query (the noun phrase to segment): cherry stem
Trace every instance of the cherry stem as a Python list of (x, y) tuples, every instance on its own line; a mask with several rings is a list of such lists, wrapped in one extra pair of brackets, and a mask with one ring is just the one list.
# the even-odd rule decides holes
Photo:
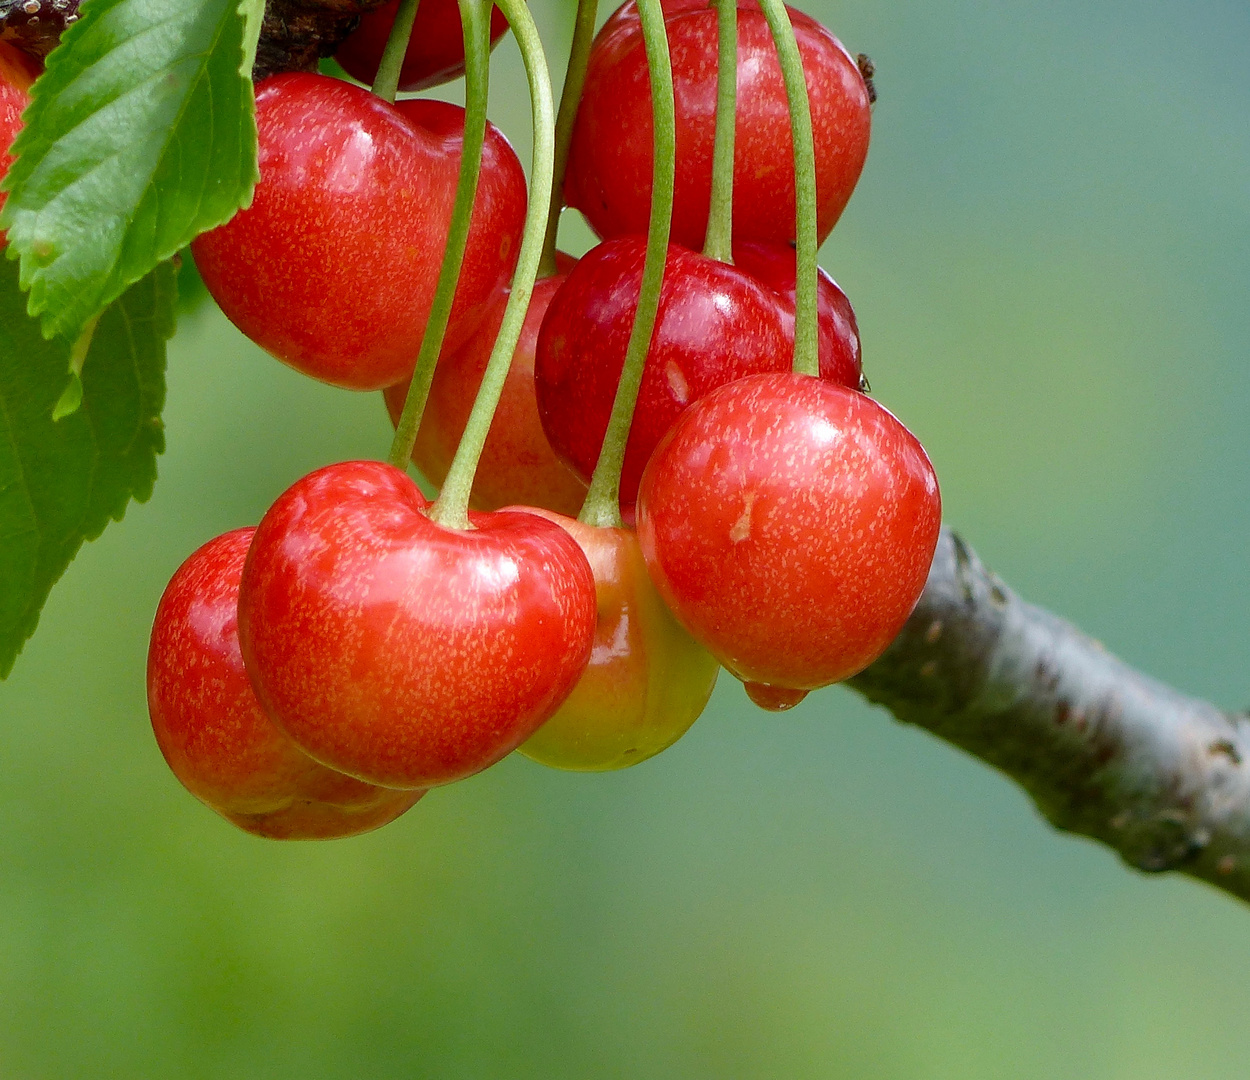
[(400, 0), (395, 19), (378, 67), (372, 87), (373, 93), (390, 103), (395, 103), (403, 64), (417, 13), (419, 0)]
[[(530, 91), (534, 135), (530, 195), (515, 275), (501, 325), (469, 417), (439, 497), (429, 510), (429, 517), (446, 527), (469, 529), (468, 506), (475, 473), (511, 363), (528, 308), (542, 252), (549, 196), (553, 180), (555, 108), (547, 64), (539, 33), (525, 0), (497, 0), (496, 4), (510, 24), (522, 55)], [(486, 28), (489, 0), (461, 0), (462, 4), (472, 4), (480, 14), (482, 26)]]
[(470, 229), (478, 182), (485, 133), (489, 88), (489, 18), (483, 0), (460, 0), (466, 55), (466, 105), (459, 173), (446, 244), (429, 315), (407, 394), (387, 460), (397, 468), (404, 469), (409, 461), (427, 400), (449, 320)]
[(572, 42), (556, 120), (553, 184), (539, 274), (540, 278), (557, 274), (556, 255), (560, 218), (564, 206), (563, 187), (576, 116), (585, 82), (594, 35), (598, 4), (596, 0), (578, 0)]
[(703, 255), (732, 265), (734, 153), (737, 88), (737, 36), (738, 0), (714, 0), (717, 11), (718, 41), (718, 71), (716, 115), (709, 215)]
[(795, 33), (782, 0), (760, 0), (760, 6), (768, 23), (776, 45), (789, 105), (795, 166), (797, 261), (794, 372), (801, 374), (819, 376), (817, 309), (817, 227), (814, 141), (807, 85)]
[(672, 74), (664, 17), (660, 0), (638, 0), (637, 4), (648, 65), (653, 123), (653, 174), (649, 228), (642, 276), (634, 320), (606, 433), (579, 521), (597, 527), (620, 527), (622, 523), (619, 504), (620, 476), (636, 403), (658, 313), (670, 233), (675, 179), (675, 110)]

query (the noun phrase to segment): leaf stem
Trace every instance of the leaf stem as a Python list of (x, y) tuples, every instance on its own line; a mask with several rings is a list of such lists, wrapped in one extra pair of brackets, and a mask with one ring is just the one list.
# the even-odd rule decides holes
[[(475, 472), (524, 322), (540, 260), (553, 175), (555, 110), (547, 64), (541, 39), (525, 0), (497, 0), (497, 5), (509, 21), (522, 55), (530, 90), (534, 133), (530, 196), (515, 276), (500, 328), (464, 432), (440, 494), (428, 513), (432, 519), (450, 528), (469, 528), (467, 509)], [(485, 14), (489, 0), (461, 0), (462, 4), (473, 4), (482, 14), (482, 27), (487, 25)]]
[(619, 502), (620, 477), (634, 411), (656, 321), (670, 235), (674, 187), (676, 125), (672, 75), (665, 23), (660, 0), (637, 0), (648, 65), (653, 119), (653, 175), (649, 230), (638, 303), (609, 423), (579, 521), (599, 527), (620, 527), (621, 521)]
[(372, 88), (374, 94), (393, 104), (396, 99), (403, 64), (415, 21), (419, 0), (400, 0), (393, 25), (381, 58)]
[(795, 33), (782, 0), (760, 0), (760, 6), (770, 27), (776, 45), (789, 105), (795, 166), (797, 262), (794, 372), (819, 376), (817, 314), (817, 227), (814, 140), (807, 87)]
[(703, 255), (732, 265), (734, 155), (737, 88), (737, 36), (738, 0), (714, 0), (717, 12), (718, 38), (718, 71), (716, 117), (709, 215)]
[(557, 272), (556, 251), (561, 213), (564, 206), (563, 185), (577, 112), (586, 78), (598, 7), (597, 0), (578, 0), (572, 42), (556, 120), (553, 183), (539, 274), (540, 278), (552, 276)]
[(429, 316), (407, 394), (387, 460), (397, 468), (404, 469), (410, 458), (424, 410), (448, 323), (470, 229), (478, 182), (485, 131), (489, 84), (489, 20), (483, 0), (460, 0), (466, 52), (466, 106), (460, 167), (447, 240)]

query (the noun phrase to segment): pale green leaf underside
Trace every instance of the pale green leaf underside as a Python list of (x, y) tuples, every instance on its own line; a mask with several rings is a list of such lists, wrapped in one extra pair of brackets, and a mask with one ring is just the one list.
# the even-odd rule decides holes
[(249, 200), (257, 176), (254, 107), (249, 73), (264, 0), (141, 0), (87, 0), (34, 87), (23, 130), (13, 147), (18, 157), (5, 182), (10, 192), (0, 223), (8, 228), (11, 255), (20, 254), (22, 288), (30, 290), (28, 312), (41, 317), (44, 335), (73, 338), (92, 317), (200, 233), (222, 223)]
[(52, 412), (69, 379), (71, 343), (64, 338), (44, 339), (37, 322), (26, 314), (14, 264), (0, 261), (0, 678), (6, 677), (22, 647), (33, 632), (48, 594), (84, 541), (98, 537), (110, 519), (120, 520), (131, 498), (143, 501), (150, 495), (156, 476), (156, 456), (165, 446), (160, 416), (164, 400), (165, 342), (172, 333), (176, 290), (172, 268), (166, 263), (131, 288), (101, 314), (81, 373), (82, 399), (74, 413), (53, 421)]

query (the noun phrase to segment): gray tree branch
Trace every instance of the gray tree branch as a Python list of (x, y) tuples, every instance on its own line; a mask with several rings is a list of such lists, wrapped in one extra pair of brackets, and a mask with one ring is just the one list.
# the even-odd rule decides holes
[(1127, 864), (1145, 872), (1180, 871), (1250, 900), (1250, 718), (1183, 694), (1131, 668), (1067, 622), (1018, 598), (995, 577), (956, 534), (944, 529), (923, 597), (905, 629), (880, 659), (848, 683), (872, 702), (989, 763), (1020, 784), (1055, 828), (1097, 839), (1116, 850)]

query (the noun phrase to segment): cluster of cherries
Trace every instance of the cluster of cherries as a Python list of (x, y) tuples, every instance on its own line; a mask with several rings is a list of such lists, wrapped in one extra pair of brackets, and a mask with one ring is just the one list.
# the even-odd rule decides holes
[[(680, 738), (704, 708), (722, 665), (766, 708), (782, 708), (871, 664), (900, 629), (921, 595), (941, 515), (936, 477), (919, 442), (863, 390), (858, 330), (846, 295), (820, 271), (814, 337), (819, 376), (792, 372), (804, 318), (796, 258), (796, 171), (787, 94), (769, 24), (754, 0), (737, 0), (737, 104), (732, 172), (732, 244), (712, 244), (719, 38), (725, 15), (706, 0), (663, 0), (676, 117), (671, 227), (657, 303), (642, 313), (657, 156), (648, 58), (639, 9), (628, 0), (594, 37), (573, 122), (553, 144), (568, 162), (551, 217), (565, 204), (580, 210), (603, 241), (578, 261), (555, 252), (552, 223), (534, 287), (522, 277), (534, 219), (521, 166), (502, 133), (487, 124), (453, 300), (438, 306), (469, 122), (465, 109), (433, 100), (390, 101), (350, 82), (316, 74), (275, 75), (256, 87), (261, 176), (251, 206), (192, 245), (201, 276), (229, 319), (274, 356), (317, 379), (355, 390), (381, 390), (399, 430), (416, 394), (420, 428), (400, 452), (444, 492), (433, 504), (396, 465), (361, 460), (327, 466), (298, 481), (277, 499), (258, 525), (210, 540), (176, 572), (161, 600), (151, 638), (147, 689), (155, 735), (173, 771), (193, 794), (248, 831), (281, 838), (343, 836), (374, 828), (400, 815), (429, 789), (480, 772), (515, 749), (552, 767), (602, 771), (641, 762)], [(790, 11), (810, 95), (818, 237), (827, 235), (848, 201), (868, 150), (871, 84), (837, 40), (812, 18)], [(450, 0), (421, 0), (398, 82), (405, 91), (431, 85), (465, 70), (460, 12)], [(337, 57), (351, 76), (373, 84), (400, 4), (364, 17)], [(633, 413), (619, 401), (636, 326), (655, 319), (638, 355)], [(413, 369), (430, 328), (445, 330), (431, 370)], [(507, 27), (492, 9), (492, 41)], [(524, 5), (502, 4), (516, 26)]]

